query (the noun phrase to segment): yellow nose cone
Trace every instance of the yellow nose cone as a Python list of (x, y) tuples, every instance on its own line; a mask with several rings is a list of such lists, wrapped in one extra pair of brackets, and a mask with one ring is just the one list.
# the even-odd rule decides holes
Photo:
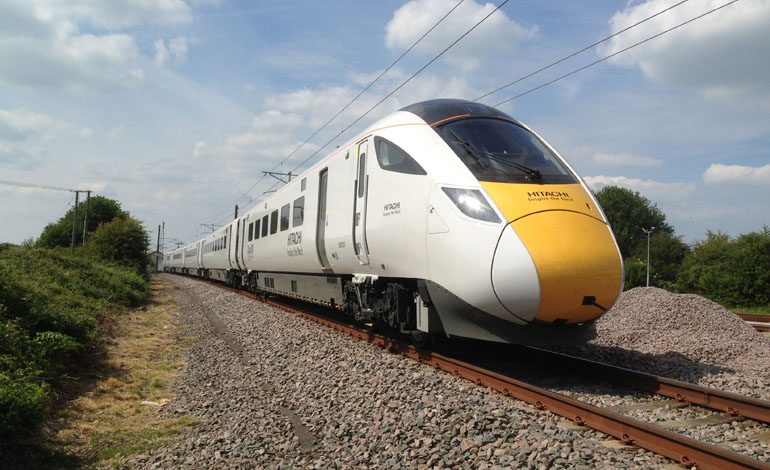
[(600, 316), (603, 312), (596, 304), (608, 310), (615, 302), (620, 292), (622, 277), (622, 266), (616, 246), (608, 226), (597, 219), (581, 213), (559, 210), (551, 210), (532, 214), (514, 221), (511, 225), (529, 252), (537, 270), (540, 286), (541, 300), (535, 319), (546, 322), (562, 321), (568, 323), (584, 322)]

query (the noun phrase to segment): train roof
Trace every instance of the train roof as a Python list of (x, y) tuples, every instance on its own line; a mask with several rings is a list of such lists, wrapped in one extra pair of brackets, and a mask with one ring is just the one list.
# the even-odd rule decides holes
[(493, 107), (483, 104), (465, 100), (455, 99), (434, 99), (413, 104), (405, 107), (400, 110), (412, 113), (420, 117), (427, 123), (432, 126), (442, 122), (461, 117), (491, 117), (500, 118), (516, 122), (512, 117)]

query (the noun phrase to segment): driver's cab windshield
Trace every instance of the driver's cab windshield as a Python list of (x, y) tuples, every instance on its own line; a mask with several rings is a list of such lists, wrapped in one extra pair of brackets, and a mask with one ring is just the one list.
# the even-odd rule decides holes
[(479, 181), (521, 183), (554, 184), (577, 183), (576, 178), (572, 174), (550, 150), (533, 134), (515, 123), (501, 119), (487, 118), (472, 118), (453, 121), (439, 126), (436, 130), (466, 165)]

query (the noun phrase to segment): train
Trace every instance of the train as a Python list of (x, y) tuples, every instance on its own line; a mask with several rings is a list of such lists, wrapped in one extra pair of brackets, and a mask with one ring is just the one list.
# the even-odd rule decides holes
[(164, 270), (214, 280), (254, 292), (293, 298), (330, 307), (365, 325), (397, 330), (421, 346), (437, 338), (459, 338), (527, 345), (558, 345), (585, 342), (596, 336), (595, 320), (613, 306), (623, 287), (623, 267), (620, 252), (607, 218), (585, 182), (560, 154), (533, 130), (495, 107), (459, 99), (437, 99), (411, 104), (377, 121), (240, 216), (203, 238), (164, 255)]

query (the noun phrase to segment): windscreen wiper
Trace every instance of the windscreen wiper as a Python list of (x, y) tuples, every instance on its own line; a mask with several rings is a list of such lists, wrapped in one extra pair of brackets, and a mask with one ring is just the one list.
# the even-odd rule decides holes
[(473, 145), (468, 141), (458, 136), (454, 131), (450, 129), (449, 132), (457, 139), (457, 143), (459, 143), (467, 153), (469, 155), (474, 159), (479, 166), (486, 169), (486, 166), (481, 163), (481, 159), (479, 155)]
[(488, 152), (484, 152), (483, 156), (493, 161), (508, 165), (518, 169), (526, 173), (529, 179), (536, 180), (542, 180), (542, 173), (537, 169), (533, 168), (514, 162), (499, 158)]
[(454, 131), (450, 129), (449, 132), (456, 138), (458, 143), (463, 146), (467, 153), (470, 155), (483, 167), (480, 162), (480, 156), (490, 160), (510, 166), (526, 173), (528, 179), (537, 181), (542, 180), (542, 174), (539, 170), (514, 162), (499, 158), (488, 152), (479, 150), (468, 141), (458, 136)]

